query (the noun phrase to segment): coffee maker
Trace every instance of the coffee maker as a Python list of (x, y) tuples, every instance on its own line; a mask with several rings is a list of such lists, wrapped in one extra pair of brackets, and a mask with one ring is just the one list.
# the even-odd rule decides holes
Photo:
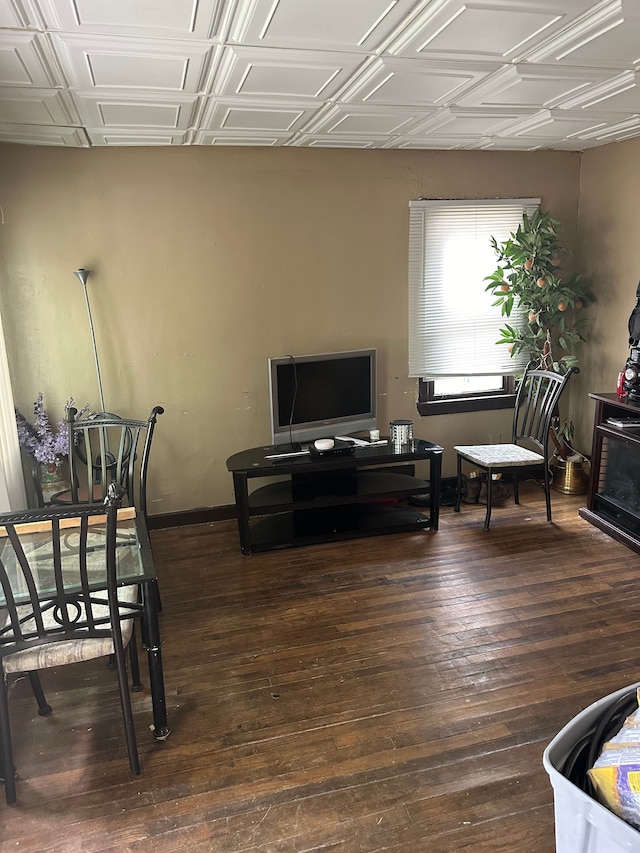
[(636, 304), (629, 318), (628, 328), (629, 330), (629, 337), (630, 353), (625, 365), (624, 371), (623, 388), (629, 402), (636, 403), (640, 403), (640, 281), (636, 291)]

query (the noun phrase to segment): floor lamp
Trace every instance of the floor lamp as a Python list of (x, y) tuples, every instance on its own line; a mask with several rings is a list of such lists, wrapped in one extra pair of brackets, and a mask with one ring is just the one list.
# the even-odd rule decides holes
[(87, 282), (89, 271), (81, 268), (73, 272), (80, 281), (83, 287), (85, 298), (88, 316), (92, 342), (97, 378), (100, 401), (103, 414), (106, 410), (105, 407), (98, 356), (94, 329), (89, 299), (88, 295)]

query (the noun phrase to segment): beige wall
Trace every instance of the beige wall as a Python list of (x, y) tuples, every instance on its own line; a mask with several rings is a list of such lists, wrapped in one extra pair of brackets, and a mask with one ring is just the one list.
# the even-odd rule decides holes
[[(538, 196), (563, 224), (570, 249), (576, 245), (580, 155), (568, 152), (522, 153), (180, 148), (71, 150), (0, 145), (0, 200), (6, 221), (0, 228), (1, 302), (16, 402), (26, 412), (40, 389), (53, 415), (60, 416), (66, 398), (100, 408), (82, 288), (72, 272), (80, 266), (91, 270), (89, 285), (107, 409), (126, 415), (144, 417), (155, 403), (167, 408), (157, 428), (150, 480), (151, 514), (233, 503), (232, 483), (224, 462), (234, 451), (269, 442), (267, 357), (373, 346), (379, 350), (379, 417), (382, 429), (390, 418), (414, 418), (416, 434), (446, 446), (444, 474), (454, 473), (453, 444), (478, 442), (509, 433), (509, 419), (503, 412), (419, 418), (415, 410), (416, 381), (407, 378), (407, 257), (409, 200), (421, 197), (483, 197)], [(629, 300), (619, 300), (627, 315), (635, 273), (627, 272)], [(626, 355), (622, 336), (613, 368)], [(618, 272), (610, 287), (620, 288)], [(633, 222), (629, 189), (629, 222)]]
[(579, 257), (581, 269), (587, 272), (599, 300), (592, 312), (593, 324), (589, 345), (585, 348), (581, 374), (571, 391), (571, 407), (574, 412), (581, 442), (590, 451), (594, 404), (588, 397), (589, 392), (614, 392), (618, 372), (622, 369), (629, 354), (628, 318), (636, 302), (635, 292), (640, 276), (640, 241), (639, 218), (640, 180), (640, 139), (604, 146), (584, 153), (581, 172)]

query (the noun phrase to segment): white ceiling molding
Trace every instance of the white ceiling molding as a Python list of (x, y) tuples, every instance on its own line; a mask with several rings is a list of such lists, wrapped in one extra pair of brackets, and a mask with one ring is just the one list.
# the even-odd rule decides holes
[(83, 123), (90, 128), (102, 128), (150, 130), (188, 130), (192, 126), (199, 103), (197, 96), (179, 94), (149, 93), (143, 94), (117, 91), (75, 92), (74, 97)]
[(80, 123), (79, 115), (68, 93), (59, 90), (41, 89), (18, 89), (11, 87), (0, 88), (0, 115), (6, 123), (39, 126), (70, 126)]
[(41, 17), (46, 28), (70, 33), (133, 36), (155, 39), (173, 39), (182, 40), (190, 37), (203, 40), (219, 39), (219, 31), (223, 18), (224, 0), (171, 0), (165, 3), (155, 3), (127, 0), (36, 0), (41, 10)]
[(175, 134), (149, 129), (136, 133), (124, 130), (111, 130), (107, 132), (99, 128), (94, 129), (89, 128), (87, 132), (92, 146), (169, 146), (176, 145), (181, 146), (189, 143), (189, 133), (179, 133)]
[(77, 147), (161, 145), (335, 147), (356, 149), (581, 150), (640, 135), (640, 0), (3, 0), (0, 4), (0, 141)]
[(50, 88), (62, 87), (64, 82), (54, 56), (50, 51), (44, 36), (36, 33), (24, 31), (0, 30), (0, 86), (14, 86), (23, 88), (28, 86)]
[(296, 99), (318, 99), (320, 105), (324, 100), (333, 98), (338, 90), (350, 79), (355, 69), (363, 60), (359, 55), (334, 52), (271, 49), (248, 47), (230, 46), (225, 49), (210, 93), (224, 97), (235, 96), (278, 98), (283, 100)]
[(213, 46), (203, 43), (174, 40), (163, 41), (134, 38), (120, 38), (114, 39), (104, 36), (88, 36), (62, 33), (51, 36), (63, 69), (73, 88), (121, 88), (125, 90), (170, 91), (195, 92), (202, 90), (208, 63), (214, 50)]
[(49, 145), (65, 147), (91, 147), (87, 132), (82, 128), (40, 125), (36, 126), (25, 124), (6, 124), (0, 123), (0, 140), (8, 142), (27, 145)]

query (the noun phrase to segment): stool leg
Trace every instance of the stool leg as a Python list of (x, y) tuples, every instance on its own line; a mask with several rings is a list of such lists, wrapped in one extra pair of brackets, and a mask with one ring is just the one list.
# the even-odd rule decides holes
[(460, 512), (460, 505), (462, 489), (462, 459), (460, 455), (457, 455), (457, 478), (456, 495), (456, 499), (454, 507), (455, 512)]
[(0, 670), (0, 677), (3, 681), (0, 685), (0, 776), (4, 779), (6, 801), (9, 806), (16, 803), (17, 795), (10, 727), (6, 682), (4, 672)]
[(489, 530), (490, 521), (492, 504), (492, 485), (493, 481), (491, 469), (487, 471), (487, 506), (485, 520), (483, 528), (485, 532)]
[(29, 671), (28, 675), (34, 695), (38, 704), (39, 711), (39, 715), (44, 716), (50, 714), (52, 710), (51, 706), (47, 703), (37, 671)]

